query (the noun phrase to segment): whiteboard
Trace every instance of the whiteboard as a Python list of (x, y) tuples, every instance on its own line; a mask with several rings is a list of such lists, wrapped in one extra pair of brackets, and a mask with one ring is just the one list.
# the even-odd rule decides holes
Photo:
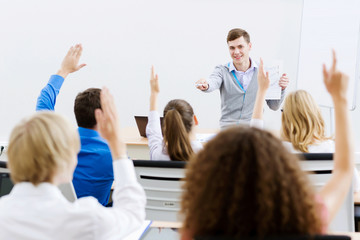
[(109, 87), (115, 98), (123, 127), (136, 127), (133, 115), (147, 115), (149, 110), (149, 82), (150, 70), (152, 63), (159, 76), (160, 87), (159, 108), (161, 113), (168, 100), (179, 98), (187, 100), (193, 107), (201, 128), (215, 128), (219, 127), (220, 109), (219, 91), (207, 94), (196, 89), (193, 83), (200, 78), (209, 76), (217, 64), (224, 64), (230, 61), (226, 37), (229, 30), (238, 27), (245, 29), (250, 33), (252, 44), (250, 56), (256, 59), (278, 59), (284, 61), (284, 71), (291, 77), (291, 84), (295, 83), (298, 55), (302, 5), (302, 0), (226, 0), (102, 0), (0, 0), (0, 122), (0, 141), (6, 141), (14, 125), (24, 117), (35, 112), (36, 99), (52, 73), (56, 73), (65, 54), (70, 46), (82, 42), (84, 50), (80, 62), (88, 64), (82, 70), (68, 76), (63, 85), (56, 103), (56, 112), (63, 114), (76, 126), (73, 110), (73, 104), (76, 94), (90, 87)]
[(329, 69), (332, 57), (331, 48), (336, 51), (338, 62), (337, 68), (346, 73), (349, 77), (348, 100), (351, 110), (354, 110), (356, 106), (356, 87), (359, 81), (360, 59), (360, 0), (304, 0), (301, 33), (301, 37), (299, 61), (297, 88), (307, 90), (321, 106), (330, 107), (334, 107), (330, 96), (327, 92), (323, 83), (322, 68), (324, 62)]

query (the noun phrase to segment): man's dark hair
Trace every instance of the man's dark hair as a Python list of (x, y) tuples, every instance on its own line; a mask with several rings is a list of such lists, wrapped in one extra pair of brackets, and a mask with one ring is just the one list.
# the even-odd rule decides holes
[(243, 37), (246, 42), (249, 43), (250, 43), (250, 35), (244, 30), (239, 28), (235, 28), (235, 29), (230, 30), (227, 36), (227, 42), (232, 41), (241, 37)]
[(91, 88), (79, 93), (76, 97), (74, 107), (74, 111), (77, 123), (79, 127), (88, 128), (94, 128), (96, 124), (95, 113), (95, 109), (100, 108), (101, 110), (100, 95), (101, 89), (97, 88)]

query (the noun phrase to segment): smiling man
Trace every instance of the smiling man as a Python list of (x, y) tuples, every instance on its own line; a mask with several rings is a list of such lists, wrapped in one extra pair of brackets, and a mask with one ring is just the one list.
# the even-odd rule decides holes
[[(232, 61), (224, 65), (218, 65), (208, 79), (201, 79), (196, 82), (196, 87), (204, 92), (211, 92), (217, 89), (220, 89), (221, 101), (221, 110), (220, 127), (223, 128), (230, 125), (238, 124), (244, 122), (250, 122), (258, 88), (257, 81), (258, 65), (250, 58), (249, 54), (252, 47), (249, 34), (243, 29), (236, 28), (229, 31), (227, 38), (227, 43)], [(284, 98), (285, 94), (285, 89), (288, 85), (290, 79), (284, 73), (279, 80), (279, 85), (282, 89), (281, 94), (281, 99), (277, 100), (266, 100), (268, 107), (274, 111), (279, 109), (280, 105)]]

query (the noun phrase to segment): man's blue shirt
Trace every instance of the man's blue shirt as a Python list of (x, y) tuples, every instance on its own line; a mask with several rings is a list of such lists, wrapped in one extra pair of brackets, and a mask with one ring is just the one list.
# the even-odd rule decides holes
[[(78, 163), (75, 170), (73, 178), (73, 184), (78, 198), (89, 196), (97, 198), (100, 203), (105, 206), (109, 201), (111, 187), (114, 179), (113, 175), (112, 158), (110, 150), (106, 141), (102, 138), (97, 131), (90, 129), (79, 127), (78, 130), (80, 136), (81, 146), (80, 152), (78, 154)], [(64, 78), (58, 75), (52, 75), (47, 85), (42, 90), (37, 100), (36, 111), (47, 110), (54, 111), (57, 96), (64, 81)]]

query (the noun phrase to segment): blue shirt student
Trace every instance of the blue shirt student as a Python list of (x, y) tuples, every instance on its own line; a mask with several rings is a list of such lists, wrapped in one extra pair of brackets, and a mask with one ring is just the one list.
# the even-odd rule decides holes
[[(113, 174), (112, 159), (111, 153), (107, 143), (99, 134), (96, 130), (79, 127), (78, 130), (81, 142), (81, 148), (78, 154), (78, 163), (75, 170), (73, 178), (73, 184), (78, 198), (89, 196), (97, 198), (100, 203), (105, 206), (109, 200), (111, 187), (114, 180)], [(57, 96), (64, 81), (64, 78), (58, 75), (52, 75), (47, 85), (42, 90), (37, 100), (36, 111), (45, 110), (54, 110)]]

